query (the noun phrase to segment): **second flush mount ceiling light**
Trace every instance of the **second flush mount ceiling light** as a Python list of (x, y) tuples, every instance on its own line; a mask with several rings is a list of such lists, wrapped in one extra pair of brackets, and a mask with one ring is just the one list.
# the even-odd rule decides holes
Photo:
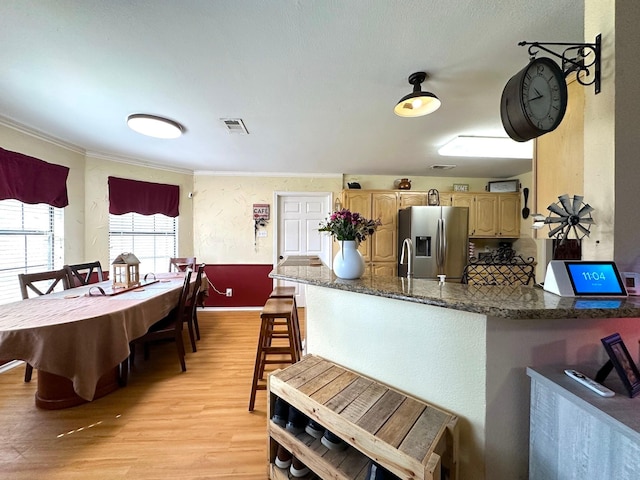
[(413, 87), (413, 92), (400, 99), (394, 109), (395, 114), (402, 117), (417, 117), (429, 114), (435, 111), (441, 106), (441, 102), (436, 95), (430, 92), (425, 92), (421, 90), (421, 84), (426, 80), (428, 76), (426, 72), (416, 72), (409, 76), (408, 81)]
[(183, 126), (179, 123), (166, 118), (148, 114), (133, 114), (128, 116), (127, 121), (127, 125), (133, 130), (141, 134), (157, 138), (171, 139), (180, 137), (185, 130)]

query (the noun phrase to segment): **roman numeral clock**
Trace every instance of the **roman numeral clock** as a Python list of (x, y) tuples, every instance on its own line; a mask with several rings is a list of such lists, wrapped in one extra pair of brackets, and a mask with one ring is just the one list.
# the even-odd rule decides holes
[[(501, 120), (507, 134), (515, 141), (524, 142), (555, 130), (560, 124), (565, 114), (568, 100), (567, 85), (564, 77), (573, 71), (577, 71), (577, 81), (584, 86), (595, 84), (595, 94), (600, 92), (600, 35), (597, 35), (595, 44), (581, 44), (522, 42), (518, 45), (529, 45), (530, 63), (509, 79), (503, 90), (500, 105)], [(561, 65), (546, 57), (535, 57), (539, 50), (543, 50), (561, 59)], [(561, 54), (555, 53), (544, 45), (557, 45), (568, 46)], [(590, 63), (585, 62), (586, 58), (593, 58)]]

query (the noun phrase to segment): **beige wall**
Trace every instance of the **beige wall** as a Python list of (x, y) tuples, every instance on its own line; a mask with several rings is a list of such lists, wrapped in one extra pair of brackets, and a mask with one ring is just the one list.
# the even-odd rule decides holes
[[(274, 259), (274, 246), (273, 242), (275, 209), (274, 200), (274, 192), (332, 192), (335, 196), (341, 192), (342, 176), (307, 177), (303, 176), (275, 176), (271, 177), (259, 176), (224, 176), (212, 174), (196, 174), (194, 181), (194, 253), (198, 259), (210, 264), (272, 264)], [(257, 244), (254, 236), (253, 203), (271, 205), (271, 219), (266, 227), (267, 237), (257, 238)]]
[(98, 260), (105, 266), (109, 265), (108, 234), (108, 192), (107, 179), (109, 175), (139, 180), (180, 185), (180, 206), (178, 250), (178, 256), (189, 256), (193, 251), (193, 207), (187, 193), (193, 190), (193, 177), (191, 173), (182, 173), (88, 157), (82, 151), (55, 141), (50, 141), (21, 129), (0, 125), (0, 147), (35, 157), (48, 162), (66, 166), (70, 168), (67, 184), (69, 204), (64, 210), (64, 229), (65, 243), (63, 263), (75, 263)]
[(40, 159), (47, 162), (70, 167), (67, 183), (69, 205), (64, 210), (64, 233), (65, 239), (79, 239), (75, 242), (65, 241), (63, 263), (76, 263), (85, 260), (84, 241), (84, 223), (85, 215), (84, 198), (85, 194), (84, 181), (84, 154), (60, 143), (54, 143), (7, 126), (0, 125), (0, 147)]
[(100, 260), (103, 266), (109, 264), (108, 232), (109, 224), (108, 177), (113, 176), (136, 180), (176, 185), (180, 186), (180, 196), (178, 224), (178, 256), (191, 256), (193, 252), (193, 208), (192, 201), (187, 194), (193, 190), (193, 177), (191, 173), (182, 173), (116, 162), (87, 156), (84, 171), (84, 182), (86, 186), (86, 194), (84, 204), (86, 211), (86, 224), (84, 232), (85, 244), (85, 261)]
[[(274, 198), (276, 192), (331, 192), (336, 198), (349, 181), (359, 181), (364, 189), (393, 189), (396, 176), (361, 175), (287, 176), (232, 176), (161, 169), (124, 163), (85, 153), (68, 145), (48, 140), (8, 126), (0, 125), (0, 147), (70, 167), (68, 186), (70, 205), (64, 209), (65, 225), (65, 263), (99, 260), (103, 265), (108, 265), (108, 175), (138, 180), (179, 185), (181, 194), (180, 202), (178, 256), (194, 255), (201, 261), (212, 264), (271, 264), (274, 259), (274, 231), (275, 211)], [(451, 191), (453, 183), (468, 183), (471, 191), (483, 191), (489, 179), (415, 176), (411, 177), (413, 190), (426, 190), (433, 188), (443, 191)], [(252, 207), (254, 203), (265, 203), (271, 205), (271, 220), (265, 228), (268, 236), (255, 239)], [(531, 184), (531, 173), (519, 177), (524, 187)], [(193, 198), (188, 197), (189, 192), (193, 192)], [(528, 234), (528, 230), (523, 226), (523, 232)]]

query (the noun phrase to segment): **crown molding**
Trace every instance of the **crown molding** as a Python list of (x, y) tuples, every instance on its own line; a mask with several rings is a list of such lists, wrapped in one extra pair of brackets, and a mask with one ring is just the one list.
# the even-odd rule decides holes
[(300, 178), (333, 178), (342, 179), (343, 174), (339, 173), (293, 173), (271, 172), (248, 172), (236, 171), (232, 172), (228, 171), (217, 171), (197, 170), (192, 173), (201, 176), (223, 176), (246, 177), (277, 177)]
[(140, 158), (116, 155), (93, 151), (86, 151), (85, 156), (96, 159), (108, 161), (135, 166), (139, 166), (149, 168), (183, 174), (194, 175), (194, 171), (188, 169), (184, 169), (163, 165), (156, 164)]
[(12, 119), (0, 115), (0, 125), (10, 128), (21, 133), (66, 149), (81, 154), (86, 154), (86, 150), (79, 146), (50, 135), (22, 124)]

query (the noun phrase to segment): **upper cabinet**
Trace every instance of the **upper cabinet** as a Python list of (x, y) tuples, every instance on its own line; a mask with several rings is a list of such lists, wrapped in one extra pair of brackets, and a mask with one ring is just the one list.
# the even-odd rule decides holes
[(441, 205), (467, 207), (469, 211), (469, 238), (518, 238), (520, 234), (520, 192), (506, 193), (491, 193), (453, 192), (445, 192), (440, 194)]
[[(583, 178), (584, 164), (584, 96), (585, 88), (576, 81), (574, 76), (568, 85), (568, 104), (564, 118), (559, 126), (553, 131), (535, 139), (534, 177), (535, 212), (548, 216), (550, 212), (546, 209), (549, 205), (558, 201), (558, 196), (566, 193), (570, 196), (583, 194), (584, 186)], [(547, 238), (547, 229), (536, 230), (537, 238)]]
[(367, 219), (380, 219), (382, 224), (376, 231), (376, 233), (360, 244), (359, 249), (372, 272), (384, 272), (395, 276), (397, 257), (397, 225), (398, 197), (395, 191), (344, 190), (342, 198), (344, 207), (354, 212), (358, 212)]

